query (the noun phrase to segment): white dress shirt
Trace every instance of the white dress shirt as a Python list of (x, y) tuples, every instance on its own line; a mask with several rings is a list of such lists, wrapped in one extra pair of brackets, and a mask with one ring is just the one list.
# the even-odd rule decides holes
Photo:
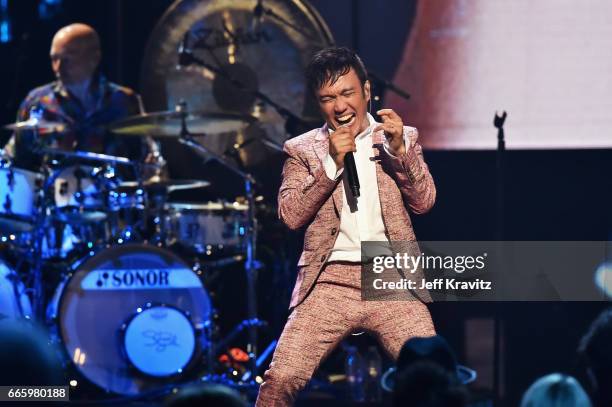
[[(338, 236), (333, 247), (328, 261), (340, 261), (361, 262), (361, 241), (388, 241), (385, 232), (385, 227), (383, 223), (376, 172), (376, 162), (370, 159), (374, 155), (372, 147), (373, 141), (372, 135), (373, 130), (378, 124), (368, 112), (367, 117), (369, 125), (365, 131), (357, 135), (355, 139), (356, 149), (354, 156), (355, 163), (360, 185), (360, 197), (354, 197), (348, 185), (348, 178), (342, 168), (338, 170), (332, 157), (328, 154), (324, 162), (325, 173), (329, 179), (335, 180), (342, 175), (344, 186), (343, 203), (340, 218), (340, 228)], [(385, 139), (384, 146), (385, 150), (389, 153), (388, 143)], [(334, 131), (329, 129), (330, 135)]]

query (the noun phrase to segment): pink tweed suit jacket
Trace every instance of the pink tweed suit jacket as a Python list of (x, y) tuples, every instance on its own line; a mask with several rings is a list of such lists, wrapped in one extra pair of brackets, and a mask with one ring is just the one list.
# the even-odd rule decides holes
[[(303, 251), (298, 262), (298, 275), (291, 299), (290, 308), (296, 307), (304, 300), (313, 287), (331, 251), (339, 232), (344, 189), (342, 182), (330, 180), (325, 174), (323, 162), (328, 153), (329, 146), (327, 125), (286, 141), (284, 151), (288, 155), (283, 168), (281, 185), (278, 197), (278, 211), (280, 219), (292, 230), (306, 226)], [(391, 241), (416, 241), (409, 212), (420, 214), (428, 212), (435, 202), (436, 191), (433, 179), (423, 158), (421, 146), (417, 143), (418, 133), (416, 128), (404, 126), (404, 139), (409, 141), (406, 146), (406, 153), (398, 157), (390, 156), (383, 147), (384, 135), (381, 130), (373, 135), (372, 159), (376, 161), (376, 172), (382, 215), (387, 237)], [(431, 301), (428, 292), (416, 290), (417, 297), (426, 302)], [(362, 190), (369, 187), (361, 184)]]

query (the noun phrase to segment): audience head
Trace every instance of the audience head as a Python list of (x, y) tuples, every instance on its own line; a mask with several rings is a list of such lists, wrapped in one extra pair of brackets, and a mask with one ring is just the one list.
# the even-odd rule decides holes
[(29, 321), (1, 320), (0, 325), (0, 385), (8, 386), (13, 385), (33, 386), (38, 385), (64, 385), (65, 383), (62, 377), (62, 370), (57, 349), (49, 343), (49, 336), (45, 331), (34, 326)]
[(456, 377), (462, 384), (467, 384), (475, 380), (476, 376), (476, 372), (464, 366), (458, 364), (456, 357), (452, 349), (446, 340), (439, 335), (428, 337), (415, 337), (407, 340), (400, 351), (396, 365), (397, 372), (412, 364), (421, 361), (429, 361), (437, 364)]
[(451, 373), (447, 369), (432, 361), (422, 360), (414, 363), (398, 371), (395, 380), (393, 396), (393, 404), (397, 407), (463, 407), (467, 405), (469, 397), (465, 386), (459, 382), (455, 374)]
[(226, 386), (218, 384), (204, 384), (185, 387), (167, 399), (165, 403), (165, 407), (185, 407), (198, 406), (231, 407), (246, 407), (247, 404), (236, 391)]
[(587, 394), (577, 380), (570, 376), (558, 373), (554, 373), (543, 377), (534, 382), (525, 393), (521, 403), (521, 407), (590, 407), (591, 403)]

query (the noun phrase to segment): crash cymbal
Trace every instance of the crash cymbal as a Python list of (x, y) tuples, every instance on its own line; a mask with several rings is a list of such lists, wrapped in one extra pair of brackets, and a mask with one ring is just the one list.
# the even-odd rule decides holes
[[(181, 190), (185, 190), (209, 187), (210, 182), (203, 180), (187, 180), (183, 179), (173, 180), (163, 180), (156, 176), (155, 176), (141, 183), (143, 188), (150, 189), (162, 189), (171, 192)], [(127, 181), (119, 184), (119, 189), (128, 189), (139, 188), (141, 184), (135, 181)]]
[(181, 134), (183, 122), (190, 134), (197, 135), (207, 135), (234, 132), (243, 128), (256, 120), (253, 117), (248, 115), (232, 113), (198, 112), (180, 112), (174, 110), (168, 111), (156, 112), (129, 117), (125, 119), (110, 125), (109, 130), (115, 134), (126, 135), (161, 137), (171, 137), (178, 138)]
[(2, 128), (13, 131), (35, 131), (43, 133), (58, 133), (65, 132), (67, 128), (66, 124), (59, 122), (48, 121), (32, 117), (27, 120), (5, 125)]
[(114, 164), (133, 165), (132, 161), (129, 158), (96, 153), (83, 151), (68, 151), (59, 149), (47, 148), (42, 148), (40, 151), (53, 157), (57, 157), (65, 159), (73, 159), (77, 161), (82, 161), (103, 163)]
[[(265, 11), (261, 18), (256, 18), (253, 12), (258, 2), (254, 0), (229, 1), (225, 0), (180, 0), (174, 2), (158, 23), (149, 39), (144, 58), (141, 82), (145, 104), (151, 109), (161, 110), (173, 108), (180, 100), (185, 100), (190, 108), (197, 111), (227, 111), (240, 112), (257, 118), (257, 122), (233, 137), (204, 137), (201, 143), (210, 150), (221, 156), (236, 145), (245, 146), (236, 152), (245, 167), (268, 164), (271, 155), (276, 154), (287, 138), (286, 119), (269, 104), (253, 95), (252, 91), (257, 90), (288, 111), (304, 120), (312, 121), (318, 125), (322, 124), (315, 101), (310, 96), (304, 77), (304, 69), (313, 53), (334, 43), (331, 33), (322, 18), (308, 2), (303, 0), (264, 0)], [(177, 67), (179, 45), (183, 40), (193, 56), (222, 71), (226, 75), (220, 75), (194, 64), (187, 67)], [(189, 173), (188, 168), (180, 169), (184, 162), (171, 159), (182, 154), (168, 150), (164, 153), (171, 157), (169, 161), (179, 173)], [(235, 86), (227, 76), (240, 82), (242, 87)], [(246, 144), (252, 138), (255, 142)]]

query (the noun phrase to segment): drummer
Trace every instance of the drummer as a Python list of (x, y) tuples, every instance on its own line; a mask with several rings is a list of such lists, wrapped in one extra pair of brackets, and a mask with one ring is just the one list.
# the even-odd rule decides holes
[(33, 132), (23, 131), (13, 135), (5, 147), (6, 152), (13, 160), (13, 164), (22, 168), (36, 169), (40, 167), (41, 158), (32, 147), (50, 147), (71, 151), (76, 150), (120, 156), (149, 163), (163, 165), (163, 161), (156, 143), (150, 138), (122, 138), (114, 136), (105, 130), (105, 126), (120, 119), (143, 112), (142, 100), (132, 89), (109, 82), (99, 70), (101, 56), (100, 41), (97, 32), (90, 26), (80, 23), (75, 23), (62, 28), (56, 33), (52, 41), (50, 53), (51, 66), (57, 80), (32, 90), (21, 104), (17, 116), (17, 121), (25, 121), (32, 117), (66, 124), (67, 128), (66, 132), (36, 136)]

